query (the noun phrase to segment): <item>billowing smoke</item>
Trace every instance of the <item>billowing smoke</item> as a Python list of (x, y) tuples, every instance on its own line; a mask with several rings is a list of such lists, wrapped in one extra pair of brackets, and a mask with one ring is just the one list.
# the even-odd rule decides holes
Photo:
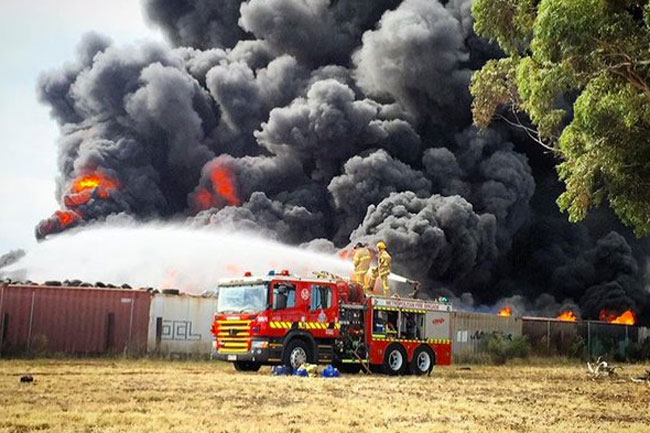
[(463, 67), (463, 62), (467, 61), (469, 57), (463, 36), (461, 22), (438, 1), (422, 0), (404, 0), (396, 10), (385, 12), (375, 30), (366, 32), (363, 37), (363, 44), (353, 57), (356, 77), (361, 88), (368, 94), (380, 97), (390, 97), (399, 102), (412, 113), (431, 117), (427, 119), (444, 126), (445, 122), (467, 120), (470, 100), (468, 87), (471, 71)]
[(15, 249), (17, 250), (12, 250), (0, 256), (0, 268), (2, 268), (12, 264), (16, 262), (25, 256), (26, 252), (21, 249)]
[(143, 0), (149, 20), (163, 29), (172, 46), (149, 43), (121, 47), (94, 33), (82, 38), (75, 61), (41, 76), (38, 93), (60, 126), (57, 197), (62, 208), (37, 226), (37, 238), (45, 238), (72, 227), (108, 220), (177, 220), (191, 226), (250, 232), (309, 250), (332, 253), (359, 240), (388, 242), (397, 273), (422, 280), (430, 295), (443, 292), (469, 308), (492, 308), (509, 302), (523, 313), (552, 314), (569, 307), (588, 318), (596, 318), (603, 309), (614, 311), (632, 309), (643, 318), (650, 306), (646, 283), (647, 242), (636, 240), (603, 210), (580, 225), (569, 224), (554, 204), (559, 189), (553, 159), (522, 135), (502, 124), (480, 132), (471, 125), (469, 82), (472, 73), (487, 60), (502, 55), (498, 49), (472, 32), (471, 0), (214, 0)]
[(495, 258), (497, 252), (495, 244), (496, 221), (492, 214), (477, 215), (469, 202), (459, 196), (450, 196), (446, 197), (435, 195), (425, 198), (419, 198), (412, 192), (391, 194), (377, 205), (370, 205), (367, 215), (362, 224), (351, 234), (354, 240), (376, 241), (383, 240), (391, 246), (391, 250), (395, 256), (400, 258), (396, 266), (397, 273), (415, 275), (419, 278), (453, 282), (463, 277), (484, 262)]

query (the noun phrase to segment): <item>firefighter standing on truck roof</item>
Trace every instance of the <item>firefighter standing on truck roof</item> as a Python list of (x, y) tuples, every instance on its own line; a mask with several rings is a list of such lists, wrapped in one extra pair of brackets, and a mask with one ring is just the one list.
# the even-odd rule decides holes
[(365, 277), (370, 267), (372, 257), (369, 249), (363, 243), (359, 242), (355, 246), (355, 250), (353, 258), (354, 270), (353, 281), (361, 285), (363, 285), (365, 281)]
[(391, 272), (392, 259), (387, 250), (386, 242), (380, 241), (377, 243), (378, 255), (378, 266), (371, 269), (365, 283), (364, 289), (370, 292), (374, 292), (374, 287), (377, 277), (379, 277), (382, 285), (383, 294), (386, 296), (390, 295), (390, 292), (388, 278)]

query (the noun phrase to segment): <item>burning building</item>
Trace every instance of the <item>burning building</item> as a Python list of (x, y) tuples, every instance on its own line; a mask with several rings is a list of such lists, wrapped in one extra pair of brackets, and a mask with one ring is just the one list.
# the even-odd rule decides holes
[(305, 2), (300, 0), (143, 0), (148, 18), (166, 33), (171, 46), (149, 43), (120, 47), (98, 33), (85, 36), (79, 45), (76, 59), (57, 70), (42, 73), (38, 86), (40, 98), (60, 125), (58, 197), (61, 208), (38, 225), (35, 235), (41, 240), (61, 231), (122, 213), (136, 219), (187, 219), (189, 224), (225, 225), (269, 235), (283, 242), (335, 250), (362, 241), (386, 240), (393, 256), (395, 270), (432, 287), (444, 287), (460, 299), (466, 292), (478, 303), (494, 305), (504, 297), (519, 296), (556, 318), (566, 300), (581, 317), (596, 319), (603, 310), (618, 315), (630, 309), (642, 320), (648, 317), (649, 296), (646, 286), (647, 240), (637, 240), (603, 207), (581, 224), (570, 224), (553, 203), (561, 190), (554, 167), (557, 162), (519, 132), (499, 124), (481, 132), (472, 126), (468, 85), (472, 73), (501, 51), (472, 32), (471, 0), (354, 0)]

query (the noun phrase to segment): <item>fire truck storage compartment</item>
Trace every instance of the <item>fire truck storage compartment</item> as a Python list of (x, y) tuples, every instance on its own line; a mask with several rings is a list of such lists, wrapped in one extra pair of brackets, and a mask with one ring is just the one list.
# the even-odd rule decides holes
[(362, 304), (341, 304), (339, 321), (341, 328), (340, 339), (335, 343), (336, 347), (335, 352), (339, 361), (346, 362), (358, 362), (367, 358), (367, 349), (365, 341), (365, 312), (366, 306)]
[(450, 339), (451, 327), (451, 312), (433, 311), (427, 311), (425, 323), (425, 338), (439, 340)]
[[(449, 335), (449, 320), (444, 318), (449, 316), (449, 312), (423, 312), (388, 310), (375, 310), (373, 313), (373, 335), (384, 335), (388, 338), (412, 340), (441, 339), (447, 339)], [(434, 326), (442, 324), (445, 326)], [(442, 322), (438, 322), (441, 318)]]
[(385, 306), (380, 304), (375, 307), (373, 311), (373, 320), (372, 329), (373, 335), (384, 337), (388, 339), (413, 340), (449, 340), (451, 327), (450, 324), (450, 311), (437, 311), (425, 309), (414, 301), (404, 300), (407, 305), (410, 302), (414, 304), (413, 308), (403, 307), (394, 307), (390, 306), (390, 302)]

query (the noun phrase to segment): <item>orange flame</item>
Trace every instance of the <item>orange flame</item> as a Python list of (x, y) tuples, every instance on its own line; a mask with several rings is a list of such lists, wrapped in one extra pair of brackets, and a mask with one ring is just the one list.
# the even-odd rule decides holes
[(66, 208), (78, 207), (82, 205), (87, 203), (92, 197), (94, 190), (90, 189), (86, 189), (78, 193), (73, 194), (69, 194), (64, 197), (64, 204)]
[(499, 311), (498, 315), (504, 317), (508, 317), (512, 316), (513, 311), (511, 307), (504, 307)]
[(79, 177), (74, 181), (72, 188), (74, 192), (78, 193), (85, 190), (91, 190), (97, 188), (102, 188), (106, 190), (115, 189), (119, 187), (118, 181), (98, 172), (94, 172), (94, 173), (87, 175)]
[(241, 202), (237, 195), (233, 180), (234, 177), (228, 168), (220, 166), (214, 169), (211, 174), (212, 185), (215, 192), (225, 199), (229, 205), (239, 206)]
[(113, 190), (120, 187), (118, 181), (100, 172), (93, 172), (77, 177), (73, 182), (68, 192), (63, 198), (64, 206), (66, 209), (57, 211), (49, 218), (40, 222), (36, 229), (36, 235), (37, 239), (42, 239), (52, 233), (57, 233), (80, 222), (84, 219), (84, 213), (78, 208), (83, 205), (87, 204), (91, 199), (96, 198), (106, 199), (110, 197)]
[(79, 214), (73, 211), (56, 211), (55, 214), (58, 218), (60, 222), (62, 228), (68, 227), (78, 222), (82, 218)]
[(68, 208), (73, 208), (81, 206), (89, 202), (94, 197), (105, 199), (110, 197), (111, 191), (120, 186), (116, 180), (98, 172), (86, 175), (82, 176), (75, 179), (71, 187), (70, 193), (64, 197), (64, 205)]
[(205, 188), (200, 188), (195, 195), (195, 202), (199, 209), (204, 210), (211, 208), (213, 206), (214, 200), (212, 195), (210, 191)]
[(213, 168), (210, 174), (211, 184), (212, 188), (204, 187), (200, 187), (195, 193), (193, 199), (196, 207), (200, 210), (204, 210), (216, 207), (227, 206), (225, 205), (237, 206), (241, 205), (241, 201), (237, 195), (234, 180), (234, 176), (230, 170), (226, 167), (220, 166)]
[(570, 310), (561, 313), (557, 318), (558, 320), (570, 322), (576, 322), (578, 319), (576, 315)]
[(605, 309), (600, 312), (599, 319), (614, 324), (634, 325), (636, 322), (636, 317), (635, 313), (631, 310), (627, 310), (621, 314), (617, 315), (611, 312)]

